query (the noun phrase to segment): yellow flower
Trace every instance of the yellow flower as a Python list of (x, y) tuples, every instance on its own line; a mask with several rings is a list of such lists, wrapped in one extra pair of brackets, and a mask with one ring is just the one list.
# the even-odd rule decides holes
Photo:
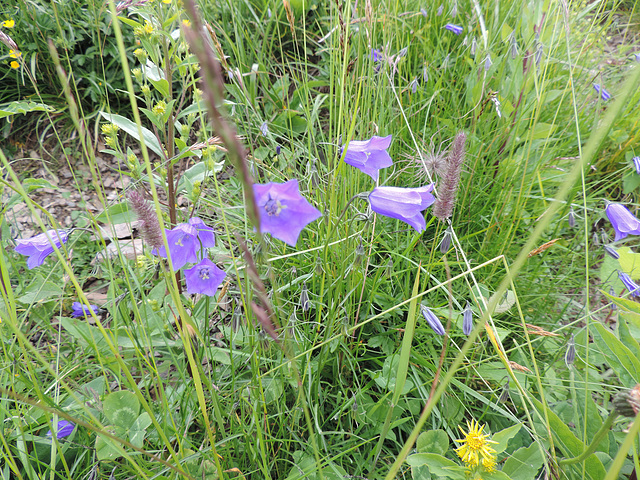
[(171, 4), (172, 0), (162, 0), (162, 3), (167, 4)]
[(11, 61), (10, 63), (10, 67), (14, 69), (18, 69), (20, 66), (18, 62), (16, 61)]
[(149, 35), (153, 33), (153, 25), (147, 21), (146, 20), (144, 27), (144, 32)]
[(15, 22), (13, 19), (9, 19), (2, 22), (2, 27), (7, 28), (12, 28), (15, 26)]
[(9, 52), (9, 57), (12, 58), (16, 59), (21, 56), (21, 52), (17, 51), (15, 51), (12, 49), (10, 49)]
[(162, 100), (158, 101), (152, 110), (155, 114), (161, 116), (165, 114), (166, 110), (166, 103)]
[(185, 20), (182, 20), (182, 24), (186, 27), (190, 27), (191, 26), (191, 22), (187, 19), (183, 19)]
[(461, 427), (459, 427), (465, 437), (457, 441), (463, 444), (455, 450), (457, 454), (468, 467), (477, 467), (481, 461), (484, 468), (488, 471), (492, 471), (495, 467), (496, 460), (495, 451), (490, 445), (491, 443), (495, 444), (498, 443), (487, 438), (490, 436), (482, 433), (484, 425), (482, 427), (473, 419), (471, 423), (467, 422), (468, 430), (467, 434)]

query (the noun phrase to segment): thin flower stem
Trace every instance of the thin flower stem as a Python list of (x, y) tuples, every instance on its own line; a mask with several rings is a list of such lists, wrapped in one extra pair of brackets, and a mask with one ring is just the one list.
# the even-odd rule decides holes
[(603, 438), (607, 435), (615, 420), (618, 416), (618, 412), (612, 411), (607, 418), (599, 430), (595, 435), (589, 447), (581, 454), (575, 457), (558, 461), (558, 466), (566, 465), (570, 465), (584, 461), (589, 456), (593, 453)]

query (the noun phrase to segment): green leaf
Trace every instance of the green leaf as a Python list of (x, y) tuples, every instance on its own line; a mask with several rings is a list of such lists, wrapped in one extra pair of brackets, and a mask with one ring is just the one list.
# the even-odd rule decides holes
[(512, 426), (500, 431), (493, 434), (491, 440), (498, 442), (497, 445), (491, 445), (497, 453), (501, 453), (507, 449), (508, 443), (520, 430), (522, 426), (521, 424), (516, 424)]
[(543, 463), (543, 457), (539, 445), (535, 443), (527, 447), (523, 447), (515, 451), (506, 461), (502, 469), (503, 473), (513, 480), (532, 480), (537, 478), (537, 474)]
[[(109, 114), (105, 112), (100, 112), (103, 117), (108, 121), (114, 124), (137, 140), (141, 140), (138, 132), (138, 128), (136, 124), (130, 120), (122, 116), (114, 114)], [(142, 137), (146, 146), (161, 157), (165, 156), (164, 155), (162, 148), (154, 134), (145, 127), (141, 126)]]
[(621, 247), (616, 250), (620, 257), (618, 261), (622, 270), (630, 275), (633, 280), (640, 280), (640, 253), (635, 253), (628, 247)]
[(115, 204), (109, 207), (97, 216), (96, 220), (100, 222), (113, 224), (130, 223), (136, 219), (136, 213), (129, 209), (129, 204), (127, 201)]
[(416, 444), (418, 453), (428, 453), (445, 454), (449, 449), (449, 438), (447, 434), (444, 430), (437, 429), (424, 432), (421, 433), (418, 438)]
[(136, 420), (129, 431), (129, 439), (130, 443), (139, 448), (142, 448), (145, 435), (146, 435), (146, 429), (152, 424), (152, 420), (147, 412), (143, 412)]
[(201, 182), (206, 178), (215, 175), (215, 173), (221, 171), (223, 167), (223, 163), (216, 163), (213, 171), (209, 169), (204, 161), (200, 161), (185, 171), (179, 181), (176, 190), (176, 194), (186, 190), (188, 185), (192, 187), (195, 182)]
[[(122, 456), (121, 452), (116, 443), (108, 437), (104, 437), (97, 433), (95, 447), (98, 460), (102, 461), (107, 460), (114, 460), (121, 456)], [(107, 431), (120, 438), (125, 434), (124, 428), (111, 426), (107, 427)]]
[(105, 397), (102, 403), (103, 408), (103, 412), (111, 424), (122, 428), (126, 431), (130, 429), (138, 417), (140, 406), (139, 401), (133, 392), (123, 390), (119, 390), (111, 393)]
[(23, 295), (17, 299), (17, 302), (28, 305), (31, 305), (35, 303), (59, 299), (63, 293), (63, 289), (60, 285), (50, 281), (46, 281), (42, 275), (38, 274), (30, 283), (29, 287), (27, 287)]
[(407, 457), (406, 462), (411, 466), (427, 466), (431, 475), (437, 478), (442, 478), (444, 477), (456, 480), (464, 480), (466, 468), (457, 464), (441, 455), (430, 453), (417, 453)]
[[(547, 407), (545, 408), (542, 403), (535, 398), (531, 397), (532, 401), (542, 416), (544, 416), (545, 409), (549, 420), (549, 426), (557, 441), (557, 445), (567, 458), (575, 457), (581, 454), (585, 449), (584, 443), (577, 438), (570, 429), (552, 410)], [(593, 480), (601, 480), (606, 474), (603, 464), (595, 455), (591, 455), (584, 461), (586, 468), (585, 470), (587, 477)]]
[(598, 322), (594, 322), (592, 332), (594, 339), (594, 343), (607, 359), (608, 364), (616, 373), (619, 377), (623, 385), (634, 385), (640, 382), (640, 361), (630, 349), (626, 346), (608, 329)]
[(24, 114), (35, 111), (44, 111), (53, 112), (55, 109), (52, 107), (42, 103), (38, 103), (29, 101), (14, 101), (9, 103), (0, 104), (0, 118), (4, 118), (12, 115), (19, 114)]

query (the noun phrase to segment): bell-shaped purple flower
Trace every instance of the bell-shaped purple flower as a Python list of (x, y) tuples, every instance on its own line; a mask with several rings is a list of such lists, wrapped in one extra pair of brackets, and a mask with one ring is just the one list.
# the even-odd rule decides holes
[(640, 175), (640, 156), (634, 156), (632, 159), (634, 167), (635, 167), (636, 173)]
[(630, 234), (636, 235), (640, 235), (640, 222), (624, 205), (612, 203), (610, 203), (605, 207), (605, 212), (615, 231), (615, 241), (618, 241)]
[(371, 177), (374, 181), (378, 180), (380, 169), (391, 166), (393, 162), (387, 151), (392, 139), (392, 134), (385, 137), (373, 136), (371, 139), (363, 141), (351, 141), (346, 147), (346, 153), (344, 159), (345, 163), (355, 167)]
[(429, 325), (434, 331), (437, 335), (444, 335), (445, 331), (440, 321), (436, 315), (427, 307), (421, 304), (420, 306), (421, 312), (423, 316)]
[(266, 232), (292, 246), (296, 245), (298, 237), (305, 226), (319, 218), (323, 214), (299, 194), (298, 180), (292, 179), (285, 183), (277, 183), (271, 182), (265, 185), (253, 184), (254, 193), (260, 216), (260, 227), (262, 232)]
[(410, 225), (420, 233), (426, 228), (426, 223), (422, 211), (426, 209), (434, 203), (435, 198), (431, 193), (433, 189), (433, 184), (418, 188), (384, 187), (377, 187), (369, 194), (369, 201), (373, 211), (382, 215), (400, 220)]
[(611, 99), (612, 98), (609, 92), (603, 87), (599, 84), (593, 84), (594, 89), (599, 93), (603, 101), (607, 101)]
[(28, 269), (32, 269), (38, 266), (42, 265), (47, 256), (54, 252), (53, 244), (58, 248), (67, 241), (69, 232), (62, 230), (54, 230), (52, 229), (28, 239), (20, 239), (16, 240), (17, 244), (15, 248), (16, 252), (29, 257), (27, 260), (27, 265)]
[[(58, 439), (66, 437), (70, 435), (74, 430), (76, 426), (74, 423), (64, 420), (62, 420), (57, 423), (56, 429), (55, 427), (56, 432), (56, 436)], [(52, 431), (49, 429), (45, 436), (52, 436)]]
[(469, 303), (468, 302), (463, 313), (463, 331), (464, 335), (468, 336), (473, 329), (473, 312)]
[(215, 296), (219, 285), (226, 276), (225, 272), (217, 267), (211, 260), (205, 258), (191, 268), (184, 271), (184, 275), (188, 294), (202, 294), (210, 296)]
[(618, 269), (618, 274), (619, 278), (625, 286), (629, 291), (631, 296), (640, 296), (640, 285), (636, 284), (628, 274), (619, 270)]
[(98, 314), (100, 309), (97, 305), (91, 305), (87, 306), (79, 302), (73, 302), (72, 306), (73, 312), (72, 310), (71, 316), (75, 318), (90, 316), (90, 310), (93, 310), (94, 314)]
[(456, 35), (459, 35), (463, 32), (463, 28), (464, 27), (453, 24), (446, 24), (444, 28), (452, 32)]
[[(214, 230), (206, 225), (200, 218), (193, 217), (186, 223), (182, 223), (171, 229), (165, 229), (174, 271), (183, 267), (187, 263), (194, 263), (198, 261), (198, 254), (201, 248), (211, 248), (215, 246), (215, 237)], [(166, 248), (163, 245), (159, 250), (153, 249), (152, 253), (157, 254), (163, 258), (167, 258)]]

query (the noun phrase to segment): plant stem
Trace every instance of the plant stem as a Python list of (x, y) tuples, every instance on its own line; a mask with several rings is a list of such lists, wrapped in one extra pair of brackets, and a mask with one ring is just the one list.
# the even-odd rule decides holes
[(604, 437), (609, 431), (618, 415), (615, 411), (612, 411), (607, 418), (599, 430), (595, 435), (590, 445), (583, 453), (578, 456), (571, 458), (560, 460), (558, 463), (559, 466), (565, 465), (569, 465), (581, 462), (594, 452), (597, 447)]

